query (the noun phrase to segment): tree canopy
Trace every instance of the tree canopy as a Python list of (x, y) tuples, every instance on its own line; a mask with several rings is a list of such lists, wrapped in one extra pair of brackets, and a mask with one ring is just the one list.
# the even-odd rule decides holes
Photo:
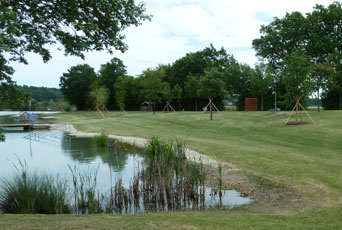
[(285, 56), (295, 50), (304, 50), (308, 56), (312, 57), (312, 60), (321, 63), (326, 62), (329, 54), (334, 52), (334, 49), (342, 50), (342, 3), (336, 1), (327, 7), (320, 5), (316, 5), (313, 10), (313, 11), (304, 15), (299, 12), (287, 13), (284, 18), (279, 18), (275, 17), (273, 21), (268, 25), (262, 25), (260, 31), (261, 37), (253, 40), (252, 44), (257, 53), (257, 55), (268, 60), (274, 67), (279, 67), (280, 62), (285, 58)]
[(91, 109), (91, 103), (89, 99), (89, 93), (91, 89), (91, 85), (97, 80), (96, 74), (93, 68), (86, 64), (74, 66), (69, 69), (67, 73), (63, 73), (60, 79), (60, 84), (61, 90), (64, 96), (70, 103), (75, 105), (79, 109)]
[(110, 109), (114, 109), (116, 104), (115, 101), (115, 91), (114, 84), (116, 81), (120, 76), (124, 76), (126, 73), (126, 68), (122, 61), (118, 58), (114, 57), (111, 61), (105, 64), (101, 65), (101, 67), (99, 73), (98, 83), (99, 85), (107, 88), (109, 92), (108, 108)]
[[(152, 16), (145, 14), (145, 7), (144, 3), (136, 4), (134, 0), (120, 1), (115, 0), (97, 1), (80, 0), (66, 1), (52, 0), (48, 1), (34, 0), (0, 0), (0, 86), (6, 87), (15, 84), (11, 79), (14, 70), (8, 65), (9, 61), (15, 61), (27, 64), (26, 53), (31, 52), (39, 54), (45, 62), (49, 61), (52, 57), (47, 45), (56, 44), (64, 50), (65, 55), (73, 55), (84, 58), (84, 53), (90, 51), (100, 51), (105, 50), (112, 54), (114, 48), (123, 52), (128, 48), (124, 42), (125, 36), (122, 32), (128, 27), (133, 25), (136, 26), (140, 25), (142, 21), (149, 20)], [(2, 98), (8, 99), (2, 89)]]

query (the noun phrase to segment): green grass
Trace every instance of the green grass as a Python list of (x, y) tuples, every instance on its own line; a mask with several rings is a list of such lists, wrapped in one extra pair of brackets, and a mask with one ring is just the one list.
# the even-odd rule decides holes
[(13, 217), (6, 215), (0, 215), (0, 226), (6, 226), (14, 222), (13, 229), (21, 223), (29, 223), (28, 228), (38, 222), (37, 218), (48, 225), (57, 228), (54, 223), (58, 222), (62, 226), (78, 226), (82, 228), (103, 229), (107, 226), (114, 228), (141, 229), (161, 229), (165, 228), (182, 229), (246, 229), (338, 229), (342, 222), (342, 111), (335, 111), (309, 112), (317, 123), (308, 125), (294, 126), (283, 126), (287, 118), (287, 113), (251, 112), (234, 112), (215, 113), (213, 122), (209, 120), (209, 115), (198, 112), (158, 113), (154, 117), (152, 113), (142, 112), (129, 112), (125, 114), (117, 112), (111, 112), (104, 120), (95, 112), (77, 112), (61, 114), (65, 119), (61, 122), (70, 122), (80, 131), (93, 132), (150, 138), (156, 136), (167, 139), (176, 138), (185, 142), (188, 147), (210, 156), (221, 161), (231, 163), (242, 174), (246, 175), (258, 184), (260, 188), (270, 194), (271, 199), (261, 202), (255, 202), (249, 206), (227, 211), (179, 212), (140, 215), (114, 216), (92, 216), (91, 218), (67, 216), (26, 216), (15, 222), (18, 217)]

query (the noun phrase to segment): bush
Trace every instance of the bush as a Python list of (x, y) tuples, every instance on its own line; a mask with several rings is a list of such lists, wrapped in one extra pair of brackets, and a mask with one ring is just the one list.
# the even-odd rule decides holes
[(103, 133), (101, 135), (97, 136), (94, 137), (95, 142), (97, 147), (107, 147), (108, 145), (109, 140), (108, 135), (107, 135)]

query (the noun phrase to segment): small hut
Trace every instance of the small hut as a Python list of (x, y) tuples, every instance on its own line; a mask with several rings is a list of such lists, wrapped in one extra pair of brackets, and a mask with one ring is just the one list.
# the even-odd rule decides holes
[(141, 110), (144, 111), (153, 111), (153, 106), (155, 103), (156, 102), (149, 101), (145, 101), (142, 103)]

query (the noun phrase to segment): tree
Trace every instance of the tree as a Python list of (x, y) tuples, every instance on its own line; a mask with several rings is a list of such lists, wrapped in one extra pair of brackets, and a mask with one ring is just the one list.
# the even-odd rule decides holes
[(325, 90), (326, 91), (327, 89), (326, 84), (327, 86), (328, 76), (329, 76), (331, 72), (331, 68), (328, 65), (315, 62), (312, 67), (313, 67), (313, 76), (312, 74), (314, 84), (314, 88), (317, 92), (317, 97), (318, 101), (317, 104), (317, 108), (318, 112), (320, 112), (321, 96), (320, 92), (321, 90)]
[(148, 100), (154, 102), (153, 107), (153, 113), (155, 116), (155, 104), (157, 103), (161, 103), (165, 93), (164, 90), (167, 83), (162, 81), (163, 76), (163, 72), (160, 72), (158, 66), (155, 70), (149, 69), (145, 70), (141, 76), (142, 92), (146, 100)]
[(91, 85), (97, 80), (96, 74), (93, 68), (86, 64), (74, 66), (69, 69), (67, 73), (63, 73), (63, 75), (60, 79), (60, 84), (61, 90), (64, 96), (70, 103), (75, 105), (79, 110), (91, 109), (91, 104), (89, 96), (89, 93), (91, 89)]
[[(268, 60), (272, 66), (278, 69), (281, 68), (281, 62), (284, 60), (285, 56), (296, 50), (301, 50), (311, 57), (311, 61), (319, 65), (325, 65), (329, 55), (333, 53), (335, 49), (342, 50), (342, 3), (337, 1), (336, 1), (326, 7), (317, 4), (314, 8), (312, 12), (303, 15), (299, 12), (287, 13), (283, 19), (276, 18), (268, 25), (262, 26), (260, 30), (261, 37), (253, 40), (253, 48), (257, 51), (257, 55)], [(322, 71), (313, 71), (313, 77), (316, 84), (315, 88), (319, 96), (319, 91), (323, 88), (328, 76), (322, 75)]]
[[(14, 72), (13, 68), (8, 65), (8, 61), (5, 58), (1, 53), (1, 50), (0, 52), (0, 108), (9, 109), (9, 107), (14, 108), (12, 107), (16, 107), (24, 102), (24, 103), (28, 101), (29, 96), (22, 91), (23, 90), (19, 90), (14, 81), (12, 81), (11, 76)], [(1, 40), (1, 33), (0, 35), (0, 42)], [(1, 47), (1, 42), (0, 45)]]
[(328, 87), (333, 91), (338, 94), (339, 100), (339, 110), (342, 110), (342, 53), (341, 51), (336, 49), (335, 52), (329, 55), (328, 60), (331, 70), (332, 70), (330, 75), (329, 76)]
[(263, 111), (264, 109), (264, 97), (266, 93), (270, 90), (273, 80), (272, 70), (270, 66), (262, 62), (258, 63), (260, 64), (256, 64), (255, 69), (253, 70), (251, 75), (252, 93), (256, 95), (260, 98), (261, 104), (260, 110)]
[(97, 87), (97, 84), (95, 84), (90, 92), (90, 96), (93, 100), (93, 104), (94, 104), (96, 109), (100, 112), (103, 117), (102, 111), (106, 109), (106, 105), (108, 101), (109, 96), (109, 92), (107, 88), (103, 87)]
[(200, 80), (193, 75), (189, 75), (187, 81), (185, 83), (185, 92), (188, 98), (196, 100), (195, 101), (195, 111), (197, 111), (197, 98), (198, 98), (200, 94), (199, 95)]
[(205, 49), (192, 53), (188, 53), (183, 57), (175, 61), (172, 66), (169, 66), (169, 68), (166, 68), (166, 76), (167, 80), (170, 84), (170, 87), (173, 88), (177, 84), (183, 88), (185, 82), (188, 76), (192, 75), (198, 77), (202, 76), (205, 72), (205, 70), (215, 67), (221, 70), (230, 62), (233, 57), (231, 55), (227, 54), (226, 49), (222, 48), (218, 50), (211, 44), (210, 47), (206, 47)]
[(224, 88), (224, 83), (222, 79), (223, 78), (222, 73), (216, 68), (212, 68), (211, 70), (207, 70), (204, 75), (200, 78), (200, 94), (204, 97), (209, 99), (210, 103), (210, 120), (214, 119), (213, 118), (213, 100), (216, 98), (224, 97), (226, 93), (225, 89)]
[(181, 111), (181, 107), (180, 100), (182, 97), (183, 90), (182, 89), (177, 83), (173, 88), (172, 90), (172, 94), (175, 99), (177, 100), (179, 108), (179, 111)]
[[(57, 44), (62, 46), (66, 55), (75, 55), (84, 58), (84, 52), (105, 50), (111, 53), (116, 49), (123, 52), (127, 49), (127, 45), (123, 41), (125, 37), (122, 33), (126, 28), (132, 25), (139, 26), (143, 20), (148, 20), (152, 17), (145, 14), (145, 7), (143, 3), (136, 5), (134, 0), (122, 1), (111, 0), (101, 1), (91, 1), (83, 0), (65, 1), (53, 0), (47, 1), (35, 0), (25, 1), (21, 0), (15, 1), (3, 0), (0, 4), (1, 9), (0, 20), (0, 65), (4, 63), (7, 64), (7, 59), (11, 61), (16, 61), (27, 64), (25, 56), (26, 52), (33, 52), (39, 54), (45, 63), (51, 59), (51, 54), (46, 45)], [(0, 72), (0, 81), (10, 82), (11, 77), (13, 70), (9, 71), (9, 67), (4, 68), (1, 65)], [(2, 77), (6, 74), (6, 78)]]
[(253, 40), (252, 44), (255, 50), (257, 51), (257, 55), (268, 60), (273, 67), (280, 67), (280, 62), (282, 62), (285, 56), (290, 53), (294, 50), (300, 49), (304, 49), (308, 38), (309, 30), (307, 21), (305, 17), (299, 12), (295, 12), (291, 13), (287, 13), (284, 18), (279, 18), (275, 17), (273, 21), (268, 25), (262, 25), (260, 31), (261, 37)]
[[(127, 102), (131, 94), (132, 86), (132, 81), (135, 79), (132, 77), (123, 75), (118, 78), (114, 85), (115, 95), (115, 99), (118, 106), (122, 109), (124, 109)], [(136, 100), (138, 99), (136, 98), (135, 98)]]
[(5, 141), (5, 137), (4, 134), (1, 133), (1, 130), (0, 132), (0, 142), (4, 142)]
[(285, 56), (284, 60), (282, 63), (281, 74), (283, 77), (286, 88), (286, 98), (285, 103), (293, 105), (293, 103), (301, 98), (306, 100), (313, 89), (313, 82), (311, 78), (312, 68), (311, 59), (305, 54), (299, 51), (294, 51), (289, 54)]
[(114, 86), (115, 83), (118, 78), (126, 74), (126, 67), (120, 59), (114, 57), (111, 61), (105, 64), (101, 65), (101, 67), (99, 72), (98, 85), (106, 87), (109, 91), (109, 98), (108, 105), (109, 109), (114, 109), (116, 104), (115, 95), (116, 97)]

